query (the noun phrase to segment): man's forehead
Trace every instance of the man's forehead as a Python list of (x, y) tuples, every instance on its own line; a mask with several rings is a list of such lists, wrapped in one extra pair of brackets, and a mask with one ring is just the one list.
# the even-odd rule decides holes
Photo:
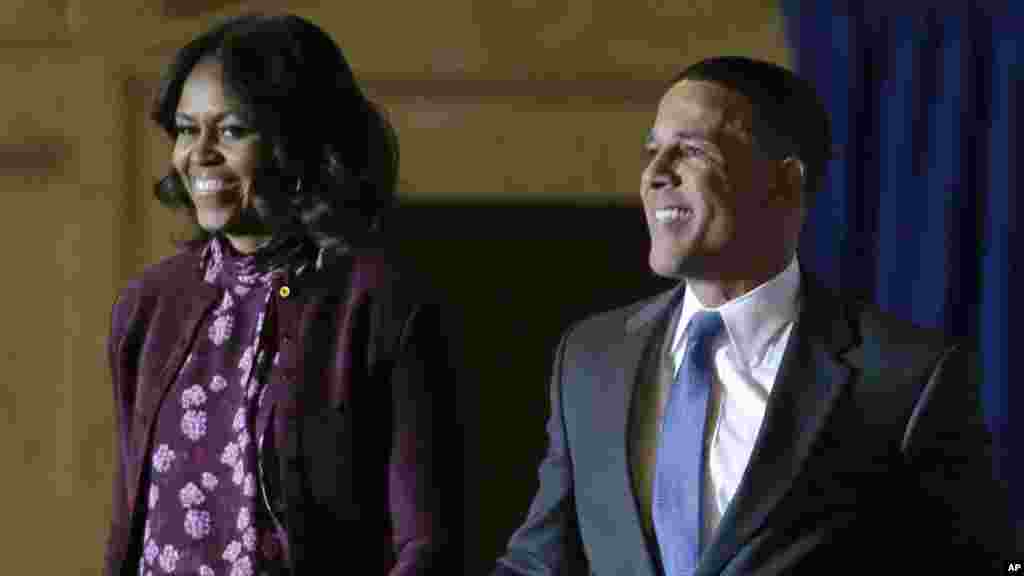
[(721, 132), (732, 132), (742, 136), (749, 137), (751, 130), (752, 107), (748, 98), (722, 85), (706, 81), (684, 79), (672, 85), (659, 102), (656, 126), (661, 125), (670, 130), (703, 133), (708, 136)]

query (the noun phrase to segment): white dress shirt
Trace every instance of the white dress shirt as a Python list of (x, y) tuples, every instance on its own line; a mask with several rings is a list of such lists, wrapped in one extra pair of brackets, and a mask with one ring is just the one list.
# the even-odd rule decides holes
[(687, 346), (686, 334), (690, 319), (700, 310), (717, 310), (721, 315), (726, 329), (714, 339), (711, 346), (715, 375), (708, 408), (708, 423), (705, 429), (705, 475), (703, 545), (708, 542), (737, 489), (749, 460), (779, 368), (781, 359), (799, 310), (800, 273), (798, 261), (795, 255), (787, 268), (770, 280), (747, 293), (716, 308), (707, 308), (701, 304), (694, 293), (687, 287), (671, 347), (675, 371), (680, 369)]

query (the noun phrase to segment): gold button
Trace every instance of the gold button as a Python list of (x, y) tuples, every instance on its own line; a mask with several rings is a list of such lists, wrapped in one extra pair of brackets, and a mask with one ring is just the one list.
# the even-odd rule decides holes
[(290, 288), (287, 286), (282, 286), (279, 291), (279, 294), (281, 298), (287, 298), (290, 294)]

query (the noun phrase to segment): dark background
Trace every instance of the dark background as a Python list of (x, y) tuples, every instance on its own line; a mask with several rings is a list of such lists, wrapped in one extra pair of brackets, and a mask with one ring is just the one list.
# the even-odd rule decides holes
[(458, 413), (466, 430), (465, 439), (465, 573), (485, 574), (504, 550), (505, 542), (524, 517), (537, 485), (537, 468), (546, 446), (544, 425), (548, 414), (548, 385), (554, 350), (563, 331), (572, 323), (594, 313), (621, 306), (669, 287), (673, 283), (653, 276), (647, 264), (649, 241), (640, 206), (506, 205), (490, 202), (476, 205), (423, 203), (402, 205), (389, 216), (384, 229), (395, 238), (400, 253), (439, 290), (462, 330)]
[[(0, 115), (0, 256), (10, 277), (0, 313), (8, 329), (0, 333), (5, 378), (0, 386), (0, 453), (10, 456), (0, 484), (10, 522), (0, 525), (5, 573), (99, 575), (109, 526), (114, 449), (114, 410), (105, 350), (112, 305), (119, 291), (146, 267), (173, 253), (184, 224), (152, 199), (152, 183), (167, 173), (172, 143), (148, 117), (160, 75), (175, 51), (222, 17), (250, 10), (291, 11), (318, 24), (338, 42), (368, 95), (388, 111), (401, 140), (401, 198), (421, 202), (455, 199), (466, 207), (409, 212), (396, 236), (448, 289), (469, 317), (474, 350), (462, 355), (480, 375), (459, 390), (464, 415), (483, 414), (480, 433), (471, 434), (468, 473), (480, 474), (466, 496), (483, 525), (470, 531), (467, 553), (490, 562), (526, 511), (543, 445), (548, 363), (557, 335), (572, 318), (637, 297), (633, 288), (620, 290), (612, 284), (645, 281), (643, 248), (632, 249), (629, 238), (643, 238), (639, 214), (604, 218), (573, 203), (636, 203), (643, 145), (663, 85), (683, 63), (724, 50), (748, 52), (779, 63), (790, 62), (777, 5), (744, 0), (638, 3), (595, 0), (504, 2), (481, 0), (326, 2), (311, 0), (9, 0), (0, 3), (0, 74), (5, 90)], [(565, 211), (549, 204), (557, 196)], [(482, 332), (496, 344), (485, 347)]]
[[(0, 391), (3, 420), (0, 449), (10, 460), (0, 483), (10, 521), (0, 527), (6, 573), (98, 575), (109, 521), (113, 451), (113, 407), (104, 350), (111, 305), (119, 290), (146, 266), (170, 255), (181, 224), (151, 198), (152, 183), (167, 171), (170, 143), (147, 117), (160, 72), (177, 49), (221, 16), (247, 9), (292, 10), (322, 26), (339, 42), (370, 95), (390, 112), (402, 144), (402, 198), (417, 201), (392, 217), (392, 229), (401, 247), (442, 286), (468, 335), (458, 409), (467, 429), (465, 478), (467, 574), (489, 566), (527, 510), (544, 444), (549, 363), (560, 332), (576, 319), (653, 293), (664, 285), (646, 271), (646, 233), (636, 205), (642, 142), (665, 82), (687, 64), (710, 55), (745, 54), (792, 67), (816, 84), (832, 116), (837, 156), (801, 247), (801, 263), (827, 283), (876, 302), (900, 317), (978, 340), (984, 372), (983, 402), (995, 437), (1000, 475), (1014, 488), (1024, 481), (1019, 444), (1021, 420), (1012, 416), (1016, 387), (1014, 327), (1023, 324), (1018, 250), (1020, 134), (1024, 133), (1024, 2), (938, 3), (924, 9), (908, 3), (873, 2), (711, 0), (637, 3), (587, 0), (502, 3), (488, 0), (345, 2), (233, 0), (15, 0), (0, 3), (0, 73), (6, 89), (0, 115), (0, 254), (11, 279), (0, 305), (5, 375)], [(1024, 491), (1012, 490), (1014, 516), (1024, 520)], [(437, 203), (455, 197), (461, 206)]]

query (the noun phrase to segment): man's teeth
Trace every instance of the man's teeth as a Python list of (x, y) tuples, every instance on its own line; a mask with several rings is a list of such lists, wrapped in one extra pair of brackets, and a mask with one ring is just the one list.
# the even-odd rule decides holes
[(664, 209), (659, 209), (655, 211), (655, 216), (658, 222), (662, 222), (663, 223), (677, 220), (688, 214), (690, 211), (680, 208), (666, 208)]

